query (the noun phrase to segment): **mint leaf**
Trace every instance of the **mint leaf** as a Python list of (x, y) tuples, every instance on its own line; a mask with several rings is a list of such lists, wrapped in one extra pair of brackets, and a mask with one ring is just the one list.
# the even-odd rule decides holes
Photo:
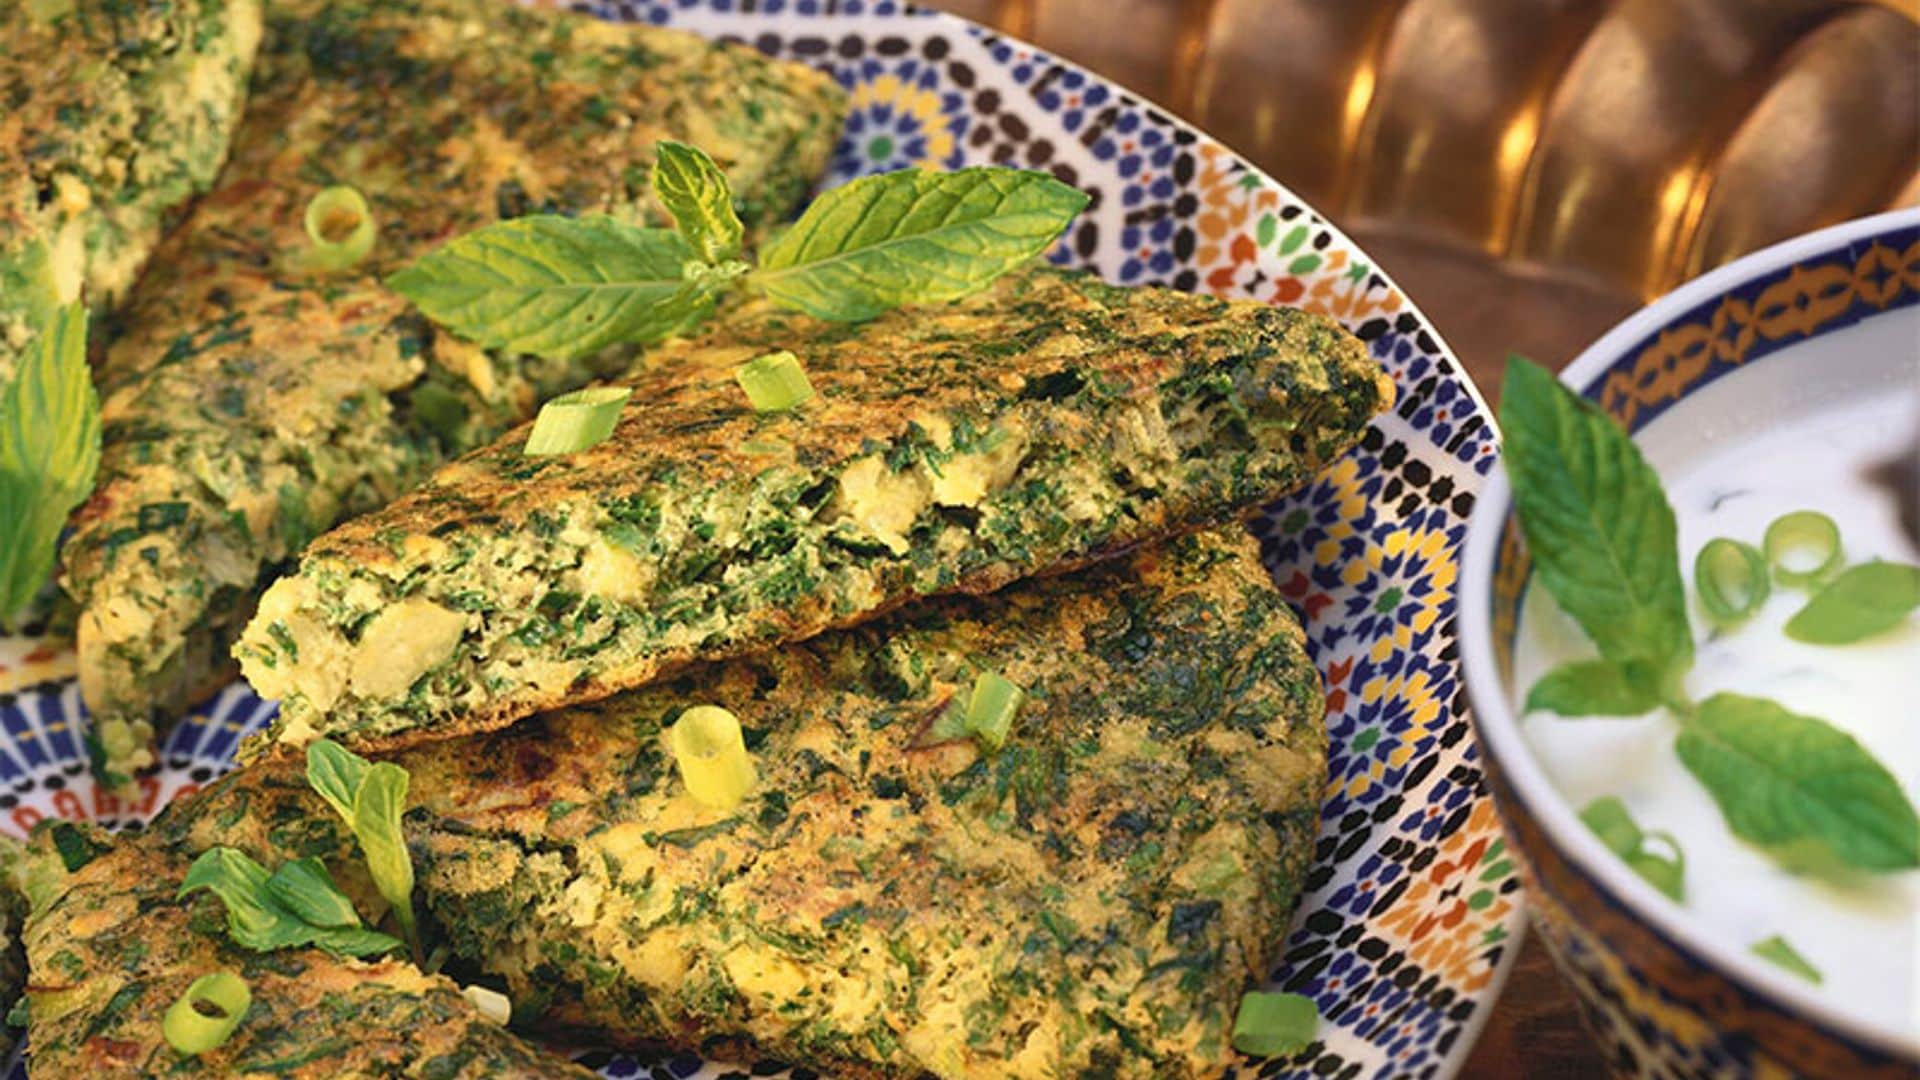
[(300, 920), (273, 897), (266, 887), (270, 874), (250, 857), (231, 847), (214, 847), (202, 853), (190, 867), (176, 896), (180, 899), (204, 888), (220, 898), (227, 909), (229, 935), (236, 943), (259, 952), (304, 945), (313, 941), (314, 929)]
[(30, 328), (45, 327), (56, 317), (60, 307), (59, 290), (53, 273), (50, 249), (44, 240), (38, 240), (26, 246), (10, 259), (0, 259), (0, 310), (20, 315)]
[(1511, 475), (1518, 517), (1534, 566), (1550, 595), (1578, 622), (1604, 658), (1618, 662), (1644, 660), (1665, 671), (1681, 671), (1693, 654), (1673, 514), (1657, 477), (1624, 430), (1537, 365), (1516, 356), (1508, 362), (1499, 409), (1506, 465)]
[(652, 174), (652, 191), (674, 219), (679, 232), (700, 259), (714, 265), (739, 256), (744, 228), (734, 209), (732, 191), (724, 174), (708, 155), (694, 147), (673, 140), (656, 143), (656, 160)]
[(86, 358), (87, 312), (76, 302), (56, 310), (51, 320), (41, 324), (11, 383), (0, 391), (0, 621), (23, 609), (51, 576), (58, 537), (71, 510), (90, 495), (102, 450), (99, 405)]
[(1920, 867), (1920, 822), (1895, 777), (1851, 736), (1818, 719), (1796, 714), (1769, 700), (1719, 692), (1702, 703), (1692, 717), (1684, 719), (1675, 747), (1682, 762), (1708, 789), (1735, 835), (1786, 858), (1799, 859), (1811, 851), (1828, 855), (1849, 866), (1880, 872)]
[[(1676, 840), (1667, 832), (1651, 831), (1644, 836), (1641, 848), (1625, 857), (1625, 861), (1636, 873), (1674, 901), (1684, 903), (1684, 857)], [(1657, 840), (1666, 844), (1672, 853), (1669, 857), (1645, 849), (1646, 840)]]
[(901, 171), (866, 177), (821, 194), (793, 226), (761, 252), (760, 265), (747, 279), (773, 300), (823, 319), (847, 322), (868, 319), (901, 304), (942, 302), (970, 295), (1047, 249), (1090, 198), (1044, 173), (994, 168), (970, 168), (952, 172)]
[(353, 830), (376, 888), (391, 906), (410, 944), (418, 944), (411, 894), (415, 878), (401, 826), (410, 776), (402, 767), (386, 762), (372, 764), (329, 739), (319, 739), (308, 745), (306, 774), (309, 784)]
[(367, 956), (401, 947), (399, 939), (363, 928), (359, 916), (316, 858), (308, 858), (284, 864), (271, 875), (248, 855), (229, 847), (214, 847), (202, 853), (190, 867), (176, 896), (180, 899), (203, 889), (217, 894), (227, 909), (229, 937), (240, 946), (263, 952), (312, 944), (342, 956)]
[(1920, 567), (1878, 561), (1851, 566), (1823, 587), (1785, 624), (1784, 631), (1790, 638), (1810, 644), (1837, 645), (1858, 642), (1902, 623), (1920, 604)]
[(340, 891), (319, 859), (311, 856), (282, 864), (266, 880), (265, 887), (271, 899), (302, 922), (319, 929), (348, 929), (361, 927), (361, 920), (348, 898)]
[(1544, 710), (1567, 716), (1637, 716), (1651, 711), (1662, 703), (1660, 670), (1652, 664), (1642, 660), (1593, 660), (1569, 662), (1554, 668), (1536, 682), (1529, 692), (1525, 707), (1527, 711)]
[(306, 777), (311, 788), (322, 796), (341, 818), (351, 824), (356, 795), (370, 767), (366, 760), (348, 751), (331, 739), (318, 739), (308, 745), (306, 753)]
[(411, 894), (414, 883), (414, 872), (401, 827), (409, 783), (409, 774), (398, 765), (382, 762), (370, 767), (356, 795), (351, 822), (376, 888), (391, 906), (408, 940), (417, 943)]
[(435, 322), (480, 345), (553, 358), (578, 357), (620, 342), (656, 342), (707, 316), (714, 302), (711, 290), (685, 280), (684, 267), (696, 261), (687, 241), (670, 229), (640, 229), (600, 215), (577, 218), (536, 215), (490, 225), (456, 238), (387, 278), (387, 285), (408, 298)]
[(1775, 935), (1751, 946), (1751, 952), (1815, 984), (1822, 984), (1823, 975), (1780, 935)]

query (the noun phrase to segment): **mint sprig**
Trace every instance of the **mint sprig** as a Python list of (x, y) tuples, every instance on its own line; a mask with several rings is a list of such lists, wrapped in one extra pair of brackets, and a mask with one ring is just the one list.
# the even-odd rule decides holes
[(534, 216), (486, 226), (448, 242), (387, 279), (387, 285), (411, 300), (433, 321), (481, 345), (562, 358), (581, 356), (617, 343), (649, 344), (689, 329), (710, 316), (718, 297), (740, 288), (762, 294), (777, 304), (832, 321), (867, 320), (899, 305), (948, 301), (972, 294), (1045, 251), (1089, 201), (1087, 195), (1043, 173), (1005, 168), (970, 168), (944, 174), (905, 170), (861, 179), (824, 193), (753, 264), (741, 253), (741, 229), (730, 187), (718, 166), (696, 147), (664, 141), (657, 146), (652, 189), (677, 223), (674, 230), (637, 228), (604, 216)]
[(242, 851), (222, 845), (203, 852), (190, 867), (177, 894), (180, 899), (204, 889), (218, 896), (226, 908), (229, 936), (236, 944), (260, 952), (314, 945), (340, 956), (363, 957), (388, 952), (403, 946), (399, 939), (365, 928), (350, 901), (336, 886), (320, 860), (310, 857), (285, 863), (271, 873)]
[[(1695, 706), (1681, 690), (1694, 653), (1680, 573), (1674, 515), (1655, 473), (1625, 431), (1543, 369), (1517, 356), (1509, 361), (1499, 412), (1518, 519), (1543, 587), (1583, 628), (1602, 656), (1555, 668), (1530, 690), (1527, 705), (1570, 716), (1636, 715), (1665, 704), (1679, 720), (1675, 753), (1713, 798), (1732, 832), (1796, 869), (1839, 865), (1880, 872), (1920, 867), (1920, 818), (1894, 776), (1857, 740), (1823, 720), (1795, 713), (1764, 699), (1722, 692)], [(1876, 604), (1863, 602), (1854, 584), (1844, 602), (1855, 614), (1822, 616), (1822, 629), (1838, 638), (1909, 610), (1903, 591), (1912, 583), (1888, 571), (1873, 571), (1877, 588), (1891, 598)], [(1865, 621), (1856, 611), (1863, 607), (1878, 613)]]
[(70, 511), (90, 495), (102, 451), (99, 404), (86, 358), (87, 312), (78, 302), (48, 310), (10, 383), (0, 390), (0, 622), (5, 622), (26, 607), (51, 576), (58, 538)]
[(405, 769), (389, 762), (371, 763), (328, 739), (319, 739), (307, 748), (307, 782), (352, 829), (376, 888), (391, 907), (417, 959), (421, 951), (412, 901), (414, 871), (401, 827), (410, 777)]

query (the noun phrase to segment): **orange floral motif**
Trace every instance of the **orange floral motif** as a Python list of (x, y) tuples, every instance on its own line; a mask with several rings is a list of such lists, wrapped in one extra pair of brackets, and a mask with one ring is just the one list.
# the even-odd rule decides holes
[(1476, 800), (1467, 823), (1442, 842), (1438, 858), (1417, 876), (1378, 923), (1383, 930), (1396, 931), (1409, 943), (1409, 959), (1469, 994), (1489, 985), (1495, 969), (1488, 957), (1489, 933), (1497, 933), (1513, 911), (1514, 900), (1493, 887), (1511, 875), (1512, 865), (1506, 855), (1490, 800)]

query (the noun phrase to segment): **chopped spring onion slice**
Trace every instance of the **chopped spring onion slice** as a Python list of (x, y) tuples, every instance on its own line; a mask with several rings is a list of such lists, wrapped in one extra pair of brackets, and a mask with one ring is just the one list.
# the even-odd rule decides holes
[(813, 398), (816, 394), (800, 362), (792, 352), (783, 350), (759, 356), (736, 369), (735, 378), (745, 392), (752, 407), (758, 412), (773, 412), (789, 410)]
[(1770, 592), (1767, 561), (1760, 551), (1748, 544), (1724, 538), (1715, 538), (1701, 548), (1695, 560), (1695, 584), (1704, 610), (1714, 622), (1724, 625), (1735, 623), (1752, 615), (1766, 600)]
[(1765, 553), (1776, 578), (1783, 584), (1800, 586), (1815, 583), (1840, 566), (1842, 553), (1839, 531), (1833, 519), (1816, 511), (1796, 511), (1777, 518), (1768, 526), (1764, 538)]
[(669, 732), (669, 740), (679, 773), (689, 793), (697, 802), (714, 809), (726, 810), (738, 805), (757, 780), (754, 762), (746, 750), (739, 721), (730, 711), (716, 706), (702, 705), (690, 708), (682, 713)]
[(165, 1040), (179, 1053), (192, 1056), (214, 1049), (225, 1043), (241, 1021), (251, 1004), (251, 992), (243, 978), (230, 972), (221, 971), (202, 976), (194, 981), (183, 995), (169, 1007), (163, 1019), (162, 1030)]
[(1005, 743), (1012, 721), (1024, 702), (1026, 694), (1020, 687), (996, 673), (988, 671), (977, 676), (969, 696), (966, 713), (966, 727), (982, 745), (991, 750), (998, 750)]
[(304, 256), (309, 266), (324, 270), (347, 269), (362, 260), (371, 250), (377, 237), (377, 227), (365, 198), (355, 189), (342, 185), (325, 188), (310, 200), (304, 213), (304, 227), (312, 246)]
[(1671, 855), (1661, 855), (1647, 849), (1644, 843), (1640, 849), (1625, 857), (1628, 864), (1638, 874), (1661, 892), (1677, 902), (1684, 902), (1685, 857), (1676, 840), (1670, 834), (1663, 831), (1650, 831), (1645, 834), (1645, 841), (1658, 841), (1671, 851)]
[(1643, 834), (1618, 796), (1604, 796), (1589, 803), (1579, 814), (1580, 819), (1595, 833), (1606, 847), (1616, 855), (1624, 859), (1640, 849)]
[(1316, 1004), (1312, 999), (1299, 994), (1252, 991), (1242, 996), (1232, 1032), (1232, 1044), (1237, 1051), (1252, 1056), (1269, 1058), (1290, 1056), (1305, 1048), (1315, 1037), (1319, 1020)]
[(497, 1024), (506, 1025), (511, 1017), (511, 1001), (506, 995), (481, 985), (469, 985), (462, 988), (462, 994), (484, 1017)]
[(599, 387), (583, 389), (556, 397), (543, 405), (534, 423), (524, 448), (525, 455), (536, 456), (574, 453), (592, 447), (610, 436), (616, 425), (621, 410), (633, 392), (630, 388)]
[(1822, 973), (1802, 956), (1779, 934), (1750, 946), (1753, 953), (1815, 984), (1823, 983)]

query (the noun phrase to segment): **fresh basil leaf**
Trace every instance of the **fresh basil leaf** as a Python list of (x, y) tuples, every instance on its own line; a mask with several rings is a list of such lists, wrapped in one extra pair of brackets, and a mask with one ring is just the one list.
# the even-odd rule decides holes
[(969, 168), (951, 172), (898, 171), (859, 179), (821, 194), (792, 227), (764, 248), (749, 282), (774, 300), (822, 319), (848, 321), (868, 319), (901, 304), (941, 302), (969, 295), (1046, 250), (1090, 200), (1086, 194), (1043, 173), (999, 168)]
[(99, 405), (86, 358), (87, 312), (77, 302), (58, 309), (52, 319), (40, 325), (11, 382), (0, 393), (0, 621), (23, 609), (51, 577), (58, 537), (71, 510), (90, 495), (102, 450)]
[(1769, 700), (1721, 692), (1701, 703), (1693, 716), (1684, 718), (1675, 748), (1682, 762), (1706, 787), (1736, 835), (1781, 857), (1800, 858), (1810, 848), (1855, 868), (1890, 872), (1920, 866), (1920, 821), (1895, 777), (1851, 736), (1816, 718), (1796, 714)]
[(1875, 561), (1849, 567), (1823, 587), (1785, 624), (1784, 633), (1795, 640), (1811, 644), (1840, 645), (1861, 641), (1900, 624), (1920, 605), (1920, 567), (1881, 561)]
[(1751, 945), (1751, 952), (1815, 984), (1823, 983), (1823, 975), (1779, 934)]
[(1639, 850), (1643, 839), (1643, 834), (1622, 800), (1615, 796), (1604, 796), (1594, 800), (1579, 812), (1580, 820), (1593, 832), (1611, 852), (1624, 859)]
[(713, 304), (712, 290), (685, 280), (684, 268), (697, 260), (687, 242), (674, 230), (637, 228), (600, 215), (577, 218), (535, 215), (489, 225), (454, 239), (390, 276), (386, 284), (409, 299), (435, 322), (480, 345), (553, 358), (573, 358), (622, 342), (646, 343), (661, 340), (707, 315)]
[(351, 902), (335, 884), (319, 858), (307, 857), (281, 864), (266, 880), (265, 888), (271, 900), (309, 926), (322, 929), (358, 929), (363, 923)]
[(701, 149), (671, 140), (656, 143), (656, 159), (652, 174), (652, 191), (673, 218), (680, 233), (700, 259), (712, 265), (737, 258), (741, 249), (743, 226), (735, 211), (731, 187), (719, 167)]
[(238, 944), (261, 952), (304, 945), (312, 942), (316, 929), (306, 924), (276, 900), (266, 887), (270, 874), (246, 854), (229, 847), (213, 847), (202, 853), (191, 865), (176, 896), (180, 899), (204, 888), (219, 897), (227, 909), (229, 936)]
[(357, 793), (370, 767), (366, 760), (348, 751), (333, 740), (322, 738), (309, 743), (306, 753), (306, 776), (310, 786), (325, 799), (338, 815), (351, 826), (354, 816), (353, 807)]
[(1566, 663), (1551, 670), (1533, 685), (1527, 697), (1526, 711), (1543, 710), (1566, 716), (1637, 716), (1651, 711), (1662, 703), (1660, 688), (1663, 673), (1651, 663), (1640, 660), (1615, 661), (1592, 660)]
[(355, 797), (350, 822), (365, 857), (374, 885), (391, 906), (409, 941), (414, 941), (416, 936), (412, 898), (414, 871), (401, 826), (409, 783), (409, 774), (397, 765), (381, 761), (368, 769)]
[(1507, 365), (1499, 411), (1504, 438), (1504, 458), (1512, 480), (1517, 514), (1534, 567), (1551, 596), (1578, 622), (1604, 658), (1618, 662), (1643, 660), (1666, 672), (1682, 671), (1693, 653), (1673, 515), (1657, 476), (1628, 436), (1614, 422), (1537, 365), (1516, 356)]

